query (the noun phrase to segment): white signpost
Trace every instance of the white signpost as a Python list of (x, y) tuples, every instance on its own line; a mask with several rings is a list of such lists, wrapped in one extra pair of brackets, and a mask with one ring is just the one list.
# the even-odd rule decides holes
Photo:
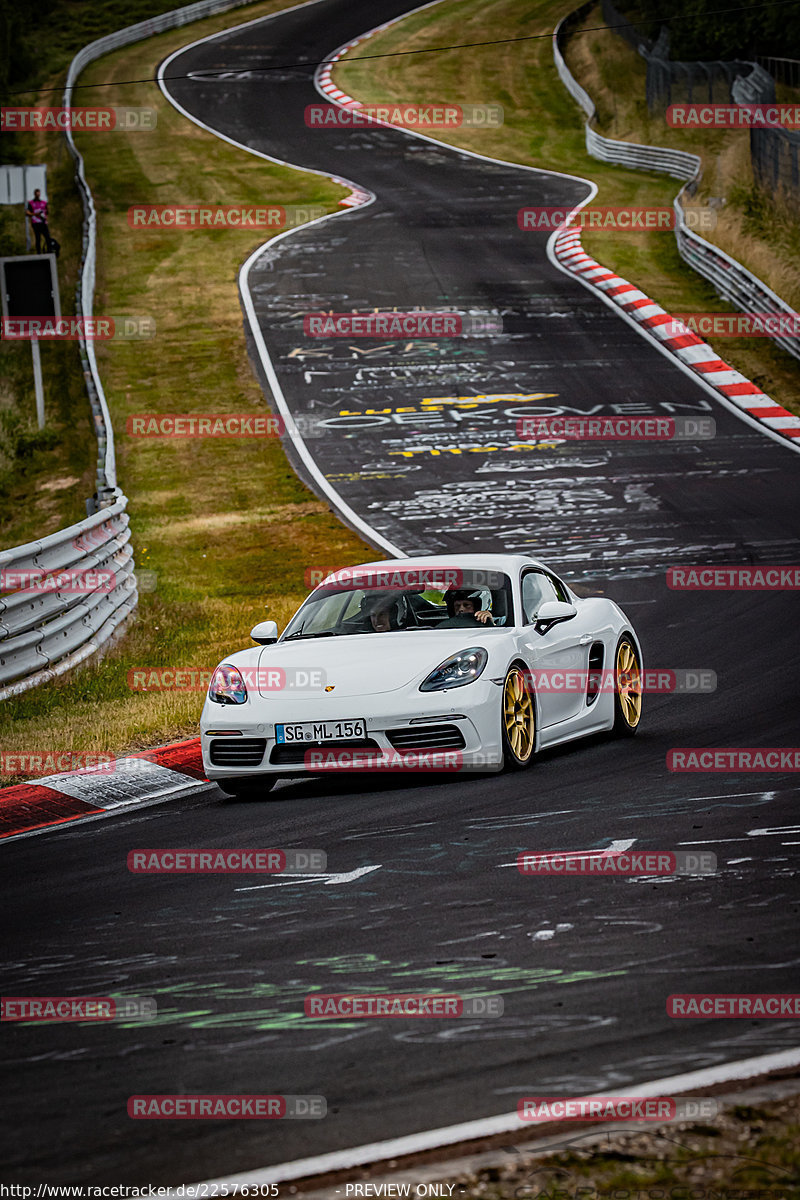
[[(16, 256), (0, 258), (0, 297), (3, 317), (60, 317), (60, 299), (56, 259), (54, 254)], [(38, 427), (44, 429), (45, 415), (40, 352), (37, 338), (31, 338), (35, 396)]]
[[(0, 165), (0, 205), (26, 205), (33, 197), (35, 190), (39, 189), (42, 199), (47, 200), (46, 165)], [(38, 339), (33, 338), (31, 342), (38, 427), (44, 428), (45, 416), (40, 353)], [(57, 274), (53, 265), (55, 307), (53, 313), (7, 313), (6, 282), (3, 278), (3, 315), (22, 315), (26, 316), (41, 315), (60, 315)], [(26, 250), (31, 250), (31, 230), (28, 218), (23, 216), (25, 230)], [(32, 258), (51, 258), (55, 264), (54, 255), (40, 256), (25, 256)]]

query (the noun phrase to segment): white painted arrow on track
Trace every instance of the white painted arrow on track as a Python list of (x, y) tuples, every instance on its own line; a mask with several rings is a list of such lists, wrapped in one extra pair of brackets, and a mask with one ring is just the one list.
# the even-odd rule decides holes
[[(607, 849), (582, 851), (578, 850), (536, 852), (530, 851), (526, 853), (535, 853), (545, 856), (556, 854), (560, 856), (578, 857), (585, 858), (604, 857), (621, 854), (631, 848), (635, 844), (636, 838), (612, 841)], [(498, 865), (501, 867), (518, 867), (518, 860)]]
[(281, 873), (280, 881), (262, 885), (257, 885), (234, 889), (239, 892), (289, 886), (299, 883), (322, 883), (327, 886), (348, 883), (381, 868), (382, 864), (362, 867), (346, 873), (299, 873), (295, 874)]

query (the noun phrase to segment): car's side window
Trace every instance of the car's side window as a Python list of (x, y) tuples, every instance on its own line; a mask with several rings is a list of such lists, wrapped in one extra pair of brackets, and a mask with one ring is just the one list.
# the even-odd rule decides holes
[(536, 570), (525, 572), (522, 579), (522, 603), (525, 622), (530, 623), (543, 603), (560, 599), (553, 581), (550, 577)]
[(554, 576), (548, 576), (548, 577), (554, 588), (556, 593), (556, 597), (559, 601), (567, 603), (571, 602), (567, 591), (563, 584)]

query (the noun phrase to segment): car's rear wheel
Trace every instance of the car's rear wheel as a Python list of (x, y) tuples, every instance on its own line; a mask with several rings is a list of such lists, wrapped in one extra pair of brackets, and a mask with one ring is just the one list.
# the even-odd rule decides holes
[(509, 668), (503, 686), (501, 713), (502, 740), (505, 766), (513, 770), (520, 770), (529, 766), (534, 755), (536, 726), (534, 697), (530, 685), (529, 673), (523, 666), (516, 664)]
[(277, 781), (277, 776), (269, 775), (220, 780), (216, 781), (221, 790), (230, 796), (240, 799), (249, 799), (256, 800), (262, 797), (266, 797), (273, 789)]
[(640, 656), (637, 648), (631, 637), (626, 634), (621, 637), (617, 646), (615, 662), (614, 720), (613, 732), (617, 736), (631, 736), (635, 734), (641, 720), (643, 685)]

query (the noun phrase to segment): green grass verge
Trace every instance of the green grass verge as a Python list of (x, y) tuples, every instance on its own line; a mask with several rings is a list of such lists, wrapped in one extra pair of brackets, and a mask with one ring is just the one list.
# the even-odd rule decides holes
[(267, 236), (265, 231), (133, 231), (126, 222), (131, 203), (169, 203), (316, 204), (336, 212), (347, 190), (320, 176), (280, 167), (237, 150), (180, 117), (152, 83), (121, 89), (113, 81), (149, 77), (165, 54), (197, 37), (285, 6), (272, 2), (162, 35), (98, 60), (83, 78), (108, 84), (95, 92), (96, 102), (155, 106), (159, 116), (154, 133), (81, 135), (79, 142), (98, 212), (99, 266), (95, 312), (144, 314), (155, 319), (157, 335), (150, 341), (98, 343), (98, 359), (116, 434), (119, 479), (129, 499), (137, 565), (157, 573), (157, 590), (141, 597), (138, 618), (127, 634), (103, 659), (0, 706), (0, 741), (5, 751), (39, 753), (60, 749), (120, 753), (196, 734), (203, 692), (133, 691), (127, 683), (130, 671), (155, 668), (209, 669), (227, 652), (248, 644), (249, 628), (268, 612), (282, 626), (307, 593), (303, 575), (307, 566), (357, 563), (375, 555), (296, 479), (278, 440), (146, 440), (126, 435), (126, 417), (139, 413), (264, 413), (268, 408), (247, 359), (237, 287), (238, 267)]
[[(86, 517), (85, 500), (95, 492), (97, 443), (76, 342), (40, 342), (46, 425), (41, 432), (37, 427), (30, 343), (1, 341), (0, 350), (0, 546), (9, 548), (46, 535)], [(47, 161), (51, 230), (63, 245), (58, 265), (61, 312), (74, 313), (74, 294), (79, 262), (82, 210), (73, 180), (72, 162), (62, 137), (51, 135), (44, 139), (29, 138), (28, 161)], [(22, 206), (0, 207), (0, 244), (4, 255), (26, 254)]]
[[(608, 166), (586, 155), (582, 115), (556, 74), (550, 36), (558, 20), (576, 7), (575, 3), (546, 0), (448, 0), (383, 30), (354, 49), (333, 69), (337, 86), (367, 104), (393, 100), (417, 103), (502, 103), (506, 122), (500, 129), (457, 129), (431, 134), (443, 142), (509, 161), (580, 175), (598, 183), (597, 205), (670, 205), (680, 184), (666, 176)], [(645, 111), (643, 62), (620, 37), (610, 32), (574, 36), (568, 46), (567, 63), (598, 105), (604, 135), (676, 147), (704, 155), (707, 164), (700, 204), (710, 196), (728, 195), (714, 239), (793, 303), (800, 301), (800, 231), (786, 210), (767, 204), (753, 193), (742, 159), (748, 135), (734, 131), (696, 135), (668, 129), (663, 120), (650, 122)], [(634, 283), (670, 312), (731, 312), (710, 285), (680, 260), (672, 233), (586, 233), (582, 239), (587, 252)], [(800, 413), (799, 363), (767, 339), (723, 338), (713, 343), (719, 354), (789, 410)], [(388, 59), (365, 57), (439, 46), (466, 47)], [(535, 36), (536, 40), (468, 47), (470, 43)], [(585, 25), (604, 24), (597, 8), (586, 18)]]
[[(0, 546), (8, 547), (44, 536), (85, 517), (85, 500), (94, 493), (97, 446), (77, 343), (40, 343), (45, 403), (46, 429), (37, 430), (30, 344), (2, 342), (0, 351)], [(74, 54), (91, 40), (176, 7), (176, 0), (42, 0), (35, 28), (14, 0), (0, 0), (0, 94), (4, 105), (60, 105), (67, 68)], [(82, 209), (75, 184), (72, 160), (61, 134), (3, 133), (0, 143), (0, 163), (47, 163), (51, 231), (63, 247), (58, 263), (61, 309), (66, 315), (73, 312), (82, 233)], [(0, 254), (26, 254), (23, 205), (0, 206)], [(92, 92), (75, 92), (75, 104), (92, 104)], [(116, 95), (113, 101), (124, 104), (125, 95)]]

